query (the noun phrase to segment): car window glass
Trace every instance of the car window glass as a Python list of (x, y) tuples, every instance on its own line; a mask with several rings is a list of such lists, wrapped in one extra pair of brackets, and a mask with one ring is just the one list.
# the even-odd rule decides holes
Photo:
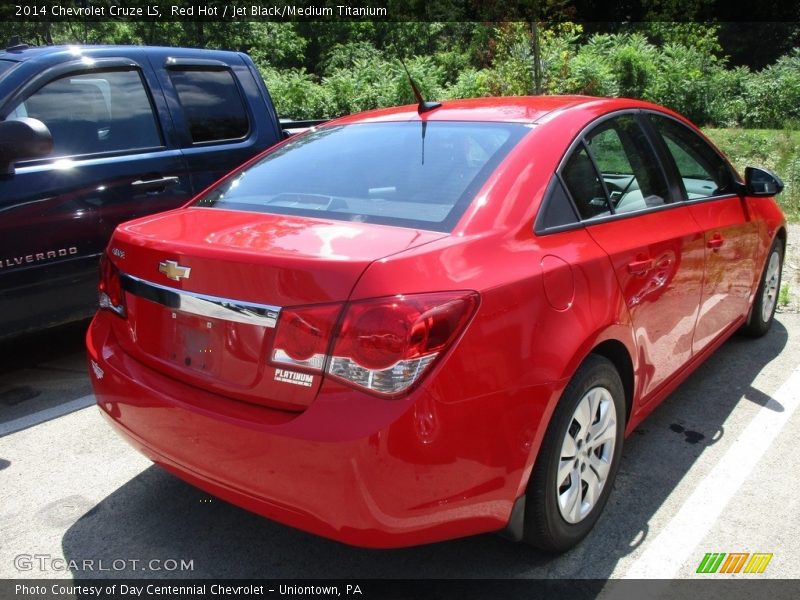
[(49, 82), (12, 109), (9, 118), (31, 117), (43, 121), (53, 136), (54, 149), (50, 156), (55, 157), (80, 155), (148, 148), (161, 146), (161, 139), (150, 101), (138, 71), (109, 71), (66, 76)]
[(546, 193), (546, 198), (542, 205), (542, 212), (537, 218), (536, 226), (537, 230), (558, 227), (575, 223), (578, 219), (571, 202), (558, 175), (554, 175), (551, 180)]
[(623, 115), (603, 123), (586, 138), (588, 144), (608, 191), (610, 201), (615, 213), (631, 212), (660, 206), (668, 202), (670, 197), (666, 181), (655, 155), (643, 131), (632, 115)]
[(701, 138), (683, 125), (669, 118), (650, 114), (649, 118), (661, 134), (671, 155), (674, 160), (685, 191), (685, 197), (689, 199), (701, 198), (734, 192), (734, 182), (731, 172), (724, 160)]
[(520, 124), (453, 122), (400, 122), (396, 123), (369, 123), (325, 127), (296, 136), (240, 173), (211, 190), (197, 201), (198, 206), (228, 208), (277, 214), (307, 215), (338, 220), (391, 224), (440, 231), (450, 231), (482, 185), (508, 152), (530, 129)]
[(185, 113), (193, 143), (233, 140), (244, 138), (249, 131), (249, 123), (245, 107), (232, 73), (227, 70), (208, 70), (170, 69), (169, 74)]
[(588, 219), (609, 214), (610, 210), (604, 189), (585, 147), (580, 145), (565, 164), (562, 171), (562, 177), (567, 188), (582, 219)]

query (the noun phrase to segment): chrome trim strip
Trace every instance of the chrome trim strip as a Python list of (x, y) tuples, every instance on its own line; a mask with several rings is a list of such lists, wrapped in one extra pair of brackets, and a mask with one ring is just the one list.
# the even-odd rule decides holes
[(127, 274), (120, 274), (122, 289), (137, 296), (175, 310), (200, 316), (272, 328), (276, 326), (281, 307), (270, 305), (235, 300), (176, 289), (144, 280)]

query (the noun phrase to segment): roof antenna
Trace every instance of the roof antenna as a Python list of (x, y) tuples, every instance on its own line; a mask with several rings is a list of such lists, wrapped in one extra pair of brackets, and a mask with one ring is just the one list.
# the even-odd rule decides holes
[(441, 102), (431, 101), (426, 101), (423, 97), (418, 87), (412, 78), (403, 60), (398, 56), (399, 59), (406, 73), (413, 92), (418, 105), (417, 109), (419, 114), (432, 110), (441, 106)]

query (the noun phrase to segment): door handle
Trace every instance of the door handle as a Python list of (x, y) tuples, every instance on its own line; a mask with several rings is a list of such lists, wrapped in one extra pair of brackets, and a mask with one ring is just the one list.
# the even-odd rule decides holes
[(634, 261), (628, 264), (628, 270), (630, 274), (637, 275), (643, 275), (653, 269), (654, 265), (654, 260), (651, 258), (647, 259)]
[(179, 177), (175, 176), (168, 176), (155, 179), (132, 181), (131, 186), (137, 190), (150, 191), (162, 191), (170, 187), (176, 186), (179, 182)]
[(724, 242), (724, 238), (719, 233), (715, 233), (713, 237), (707, 242), (707, 247), (710, 249), (717, 250), (723, 246)]

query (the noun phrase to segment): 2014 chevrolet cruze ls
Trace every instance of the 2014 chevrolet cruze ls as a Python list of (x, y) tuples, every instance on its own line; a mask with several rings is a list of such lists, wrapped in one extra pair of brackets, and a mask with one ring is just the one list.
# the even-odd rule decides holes
[(332, 122), (274, 147), (204, 192), (183, 208), (129, 222), (118, 227), (103, 258), (99, 311), (86, 337), (91, 375), (100, 410), (130, 443), (162, 467), (214, 495), (289, 525), (352, 544), (381, 547), (409, 545), (498, 530), (548, 551), (565, 551), (587, 535), (607, 501), (620, 461), (623, 438), (703, 360), (737, 330), (763, 335), (772, 324), (786, 238), (785, 220), (773, 197), (783, 185), (768, 171), (748, 167), (743, 181), (720, 152), (687, 120), (659, 106), (631, 100), (578, 97), (534, 97), (457, 101), (368, 112)]

